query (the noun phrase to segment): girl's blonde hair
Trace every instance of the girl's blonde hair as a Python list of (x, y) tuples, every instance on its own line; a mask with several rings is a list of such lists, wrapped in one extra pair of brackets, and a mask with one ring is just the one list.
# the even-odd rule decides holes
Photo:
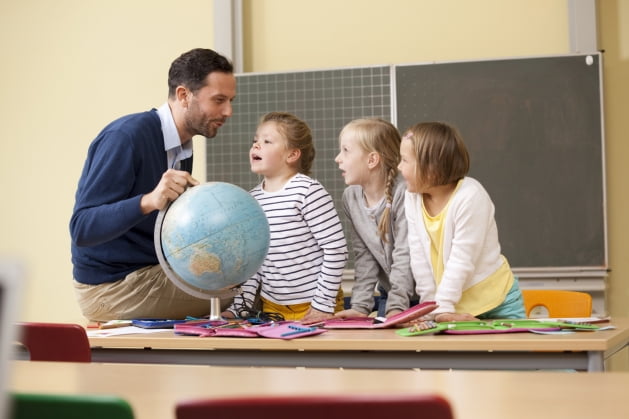
[(443, 122), (425, 122), (414, 125), (405, 132), (403, 139), (408, 139), (412, 141), (416, 160), (416, 178), (418, 182), (433, 186), (445, 185), (457, 182), (468, 174), (470, 165), (469, 154), (461, 135), (455, 127)]
[(278, 131), (285, 137), (288, 143), (288, 149), (300, 149), (301, 155), (296, 164), (297, 172), (310, 176), (312, 165), (315, 155), (315, 151), (311, 131), (309, 127), (305, 122), (294, 115), (286, 112), (270, 112), (261, 117), (259, 124), (270, 122), (276, 123)]
[(398, 166), (400, 159), (400, 149), (401, 137), (396, 127), (389, 122), (379, 118), (360, 118), (352, 121), (345, 125), (340, 134), (339, 139), (344, 135), (353, 135), (356, 139), (361, 149), (367, 153), (376, 152), (380, 157), (380, 168), (381, 174), (385, 180), (385, 193), (386, 205), (378, 225), (378, 230), (381, 238), (384, 242), (388, 241), (387, 236), (388, 236), (395, 182), (398, 174)]

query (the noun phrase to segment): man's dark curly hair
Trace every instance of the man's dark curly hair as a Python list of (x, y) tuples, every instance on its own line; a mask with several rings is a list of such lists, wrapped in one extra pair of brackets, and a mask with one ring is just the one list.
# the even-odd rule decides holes
[(184, 53), (173, 61), (169, 70), (168, 80), (169, 98), (174, 97), (177, 86), (184, 86), (194, 93), (205, 86), (207, 75), (213, 72), (233, 73), (233, 65), (227, 58), (210, 49), (196, 48)]

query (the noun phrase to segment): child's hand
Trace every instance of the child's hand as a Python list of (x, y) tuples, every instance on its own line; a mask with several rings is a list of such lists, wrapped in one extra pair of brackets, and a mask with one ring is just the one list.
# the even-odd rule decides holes
[(334, 317), (341, 318), (366, 317), (367, 317), (367, 314), (365, 314), (356, 310), (352, 309), (348, 309), (335, 313)]
[(310, 307), (308, 311), (300, 321), (304, 324), (310, 324), (317, 323), (331, 318), (335, 318), (333, 314), (320, 311)]
[[(422, 322), (422, 319), (415, 319), (417, 320), (412, 320), (407, 322), (401, 323), (396, 324), (395, 327), (398, 328), (406, 328), (415, 326), (420, 322)], [(386, 318), (389, 318), (396, 315), (400, 313), (404, 310), (397, 309), (393, 309), (386, 313)]]
[(434, 321), (439, 322), (465, 321), (476, 321), (480, 320), (470, 314), (466, 313), (439, 313), (434, 316)]
[(235, 318), (234, 314), (229, 311), (226, 310), (221, 313), (221, 317), (225, 319), (233, 319)]

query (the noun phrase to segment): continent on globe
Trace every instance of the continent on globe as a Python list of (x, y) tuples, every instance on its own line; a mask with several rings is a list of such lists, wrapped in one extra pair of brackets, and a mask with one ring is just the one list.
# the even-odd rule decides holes
[(196, 253), (191, 257), (189, 269), (193, 274), (197, 276), (201, 275), (205, 272), (219, 272), (221, 269), (220, 258), (216, 255), (208, 253)]
[(236, 287), (244, 282), (258, 270), (267, 254), (270, 239), (268, 222), (262, 209), (256, 200), (245, 190), (232, 184), (221, 182), (211, 182), (190, 188), (158, 215), (155, 231), (155, 245), (160, 263), (171, 280), (187, 293), (209, 299), (225, 290)]

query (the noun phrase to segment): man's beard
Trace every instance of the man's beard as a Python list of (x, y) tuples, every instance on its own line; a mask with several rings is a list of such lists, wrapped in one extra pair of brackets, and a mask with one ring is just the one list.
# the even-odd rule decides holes
[(191, 118), (187, 118), (186, 123), (189, 130), (195, 135), (201, 135), (207, 138), (212, 138), (216, 136), (218, 128), (213, 125), (216, 122), (223, 122), (219, 119), (208, 119), (204, 118), (199, 121), (195, 121)]

